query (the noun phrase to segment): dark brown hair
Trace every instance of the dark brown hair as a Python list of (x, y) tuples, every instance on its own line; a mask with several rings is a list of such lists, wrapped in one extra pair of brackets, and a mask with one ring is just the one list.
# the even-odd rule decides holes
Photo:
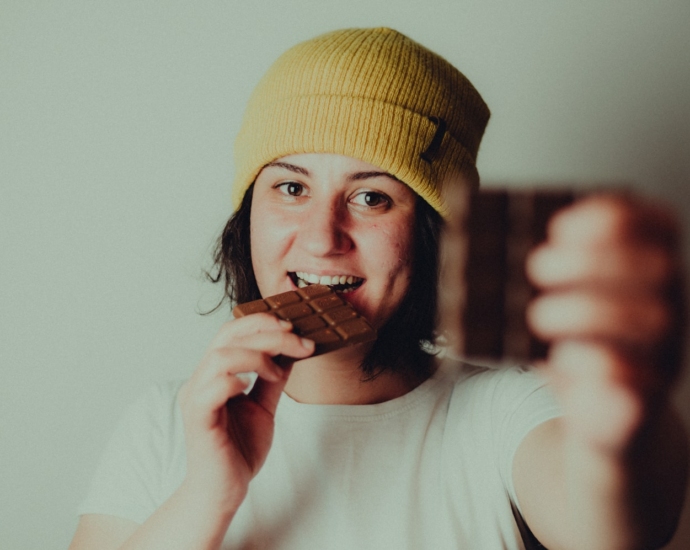
[[(377, 340), (361, 364), (364, 379), (371, 379), (388, 369), (416, 380), (424, 379), (431, 374), (432, 364), (429, 344), (434, 341), (437, 309), (438, 253), (440, 233), (443, 223), (441, 216), (421, 197), (417, 197), (415, 212), (414, 250), (412, 275), (408, 290), (396, 311), (379, 332)], [(255, 300), (261, 298), (253, 271), (250, 244), (250, 218), (253, 189), (253, 183), (245, 193), (241, 205), (228, 221), (216, 245), (213, 270), (206, 275), (213, 283), (224, 283), (224, 295), (216, 310), (226, 298), (233, 304)]]

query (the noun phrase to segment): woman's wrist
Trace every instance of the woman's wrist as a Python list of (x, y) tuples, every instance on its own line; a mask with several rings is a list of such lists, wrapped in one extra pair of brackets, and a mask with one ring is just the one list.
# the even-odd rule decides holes
[(169, 550), (219, 550), (223, 540), (236, 511), (216, 506), (211, 499), (206, 498), (187, 482), (183, 482), (176, 492), (153, 513), (120, 550), (137, 550), (141, 549), (152, 550), (162, 549)]
[(175, 493), (176, 497), (185, 503), (185, 507), (187, 507), (196, 514), (205, 516), (209, 518), (209, 523), (229, 524), (245, 498), (247, 490), (246, 488), (230, 493), (220, 494), (216, 491), (210, 491), (198, 488), (192, 479), (186, 478)]

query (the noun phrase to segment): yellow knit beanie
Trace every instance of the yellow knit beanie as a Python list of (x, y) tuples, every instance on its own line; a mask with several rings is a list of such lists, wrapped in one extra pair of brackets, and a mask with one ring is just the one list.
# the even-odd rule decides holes
[(264, 166), (279, 157), (302, 153), (332, 153), (353, 157), (370, 163), (390, 173), (408, 185), (442, 215), (447, 216), (447, 206), (442, 196), (442, 184), (460, 177), (476, 187), (479, 180), (475, 163), (480, 141), (489, 118), (488, 108), (472, 84), (456, 69), (441, 57), (398, 32), (387, 28), (338, 30), (296, 45), (283, 54), (268, 71), (252, 94), (235, 145), (236, 174), (233, 190), (234, 207), (239, 205), (246, 190)]

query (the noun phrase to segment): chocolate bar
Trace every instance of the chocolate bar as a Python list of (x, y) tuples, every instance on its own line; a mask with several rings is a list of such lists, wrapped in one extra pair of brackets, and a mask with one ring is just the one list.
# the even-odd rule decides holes
[(457, 189), (448, 191), (446, 197), (452, 210), (442, 238), (439, 300), (441, 331), (456, 354), (469, 358), (500, 360), (530, 361), (546, 357), (547, 346), (530, 333), (525, 318), (527, 305), (537, 292), (527, 279), (524, 266), (527, 255), (531, 249), (545, 239), (548, 220), (559, 209), (573, 202), (576, 195), (571, 191), (485, 189), (473, 192)]
[(328, 286), (313, 284), (306, 287), (238, 305), (233, 310), (234, 317), (239, 317), (261, 312), (271, 313), (281, 319), (289, 321), (293, 324), (293, 333), (314, 340), (316, 346), (314, 356), (355, 344), (375, 340), (377, 335), (376, 331), (365, 318), (359, 315), (351, 305)]

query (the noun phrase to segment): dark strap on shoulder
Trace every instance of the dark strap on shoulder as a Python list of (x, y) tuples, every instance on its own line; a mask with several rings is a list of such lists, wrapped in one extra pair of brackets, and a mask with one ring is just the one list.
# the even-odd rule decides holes
[(524, 519), (512, 501), (511, 506), (512, 512), (520, 533), (526, 550), (547, 550), (537, 539), (531, 531)]

